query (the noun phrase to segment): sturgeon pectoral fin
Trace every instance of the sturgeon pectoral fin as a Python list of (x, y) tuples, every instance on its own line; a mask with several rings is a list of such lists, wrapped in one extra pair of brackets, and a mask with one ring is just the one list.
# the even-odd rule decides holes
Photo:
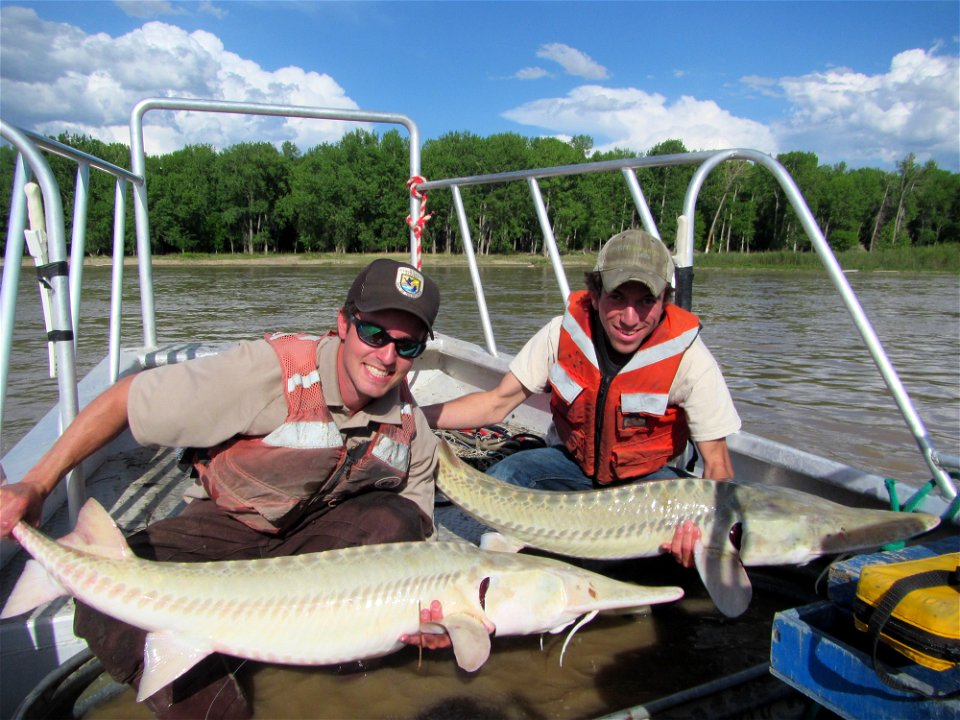
[(137, 701), (140, 702), (175, 680), (214, 651), (204, 643), (192, 642), (171, 633), (163, 632), (154, 632), (147, 635), (144, 651), (144, 672), (138, 688)]
[(491, 648), (490, 634), (493, 630), (492, 626), (471, 615), (460, 613), (444, 617), (442, 623), (450, 636), (457, 662), (460, 667), (469, 672), (475, 671), (481, 667), (489, 657)]
[(481, 549), (500, 552), (510, 552), (512, 553), (519, 552), (525, 545), (496, 532), (487, 532), (482, 535), (480, 539), (480, 545)]
[(694, 556), (696, 567), (705, 586), (716, 607), (727, 617), (737, 617), (747, 609), (752, 599), (752, 587), (748, 576), (737, 554), (703, 546), (699, 540), (695, 545)]
[(421, 622), (419, 626), (419, 632), (422, 634), (443, 634), (447, 632), (445, 627), (439, 623), (431, 622)]

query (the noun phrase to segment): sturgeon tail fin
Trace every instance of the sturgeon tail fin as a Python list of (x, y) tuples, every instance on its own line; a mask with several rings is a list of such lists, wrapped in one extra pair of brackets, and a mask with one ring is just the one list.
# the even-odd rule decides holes
[[(107, 512), (97, 501), (90, 499), (81, 508), (75, 529), (59, 540), (58, 544), (69, 549), (112, 559), (130, 559), (134, 556), (121, 532)], [(0, 615), (0, 620), (21, 615), (68, 593), (66, 589), (48, 572), (45, 566), (53, 563), (53, 558), (47, 557), (43, 563), (34, 558), (28, 561)], [(34, 556), (50, 556), (51, 552), (43, 552), (43, 542), (48, 543), (39, 532), (21, 521), (14, 529), (13, 536)]]
[(6, 619), (26, 613), (44, 604), (68, 593), (37, 561), (31, 559), (27, 562), (21, 575), (0, 615), (0, 619)]

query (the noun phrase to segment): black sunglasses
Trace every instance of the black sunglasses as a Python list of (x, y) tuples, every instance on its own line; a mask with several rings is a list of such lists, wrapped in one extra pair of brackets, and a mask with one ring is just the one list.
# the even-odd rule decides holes
[(356, 316), (352, 316), (351, 321), (356, 330), (358, 338), (365, 344), (371, 347), (379, 348), (383, 347), (389, 343), (393, 343), (399, 356), (409, 360), (419, 357), (424, 351), (426, 347), (426, 340), (417, 340), (409, 338), (395, 338), (389, 335), (385, 329), (371, 322), (362, 319)]

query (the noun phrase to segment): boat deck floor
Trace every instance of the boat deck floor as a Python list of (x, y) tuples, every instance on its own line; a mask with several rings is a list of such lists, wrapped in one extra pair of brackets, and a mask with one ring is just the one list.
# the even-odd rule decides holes
[[(88, 495), (100, 499), (125, 533), (131, 533), (156, 520), (182, 511), (184, 494), (193, 482), (186, 468), (180, 465), (177, 450), (144, 448), (132, 444), (108, 456), (101, 468), (88, 479)], [(680, 606), (660, 610), (660, 642), (640, 652), (672, 655), (684, 647), (695, 648), (694, 655), (710, 657), (731, 642), (729, 623), (713, 616), (712, 607), (695, 577), (686, 577), (670, 563), (654, 560), (643, 569), (618, 562), (592, 568), (631, 581), (654, 585), (672, 581), (687, 585), (689, 596)], [(766, 662), (769, 645), (769, 623), (774, 611), (797, 603), (797, 598), (758, 602), (741, 627), (751, 626), (751, 652), (738, 652), (738, 662), (710, 662), (707, 667), (698, 667), (697, 677), (706, 680), (748, 670)], [(579, 660), (588, 664), (578, 672), (591, 674), (596, 658), (619, 652), (620, 635), (627, 631), (614, 620), (597, 621), (594, 633), (577, 635)], [(477, 542), (487, 527), (468, 517), (439, 495), (435, 515), (440, 539)], [(537, 640), (504, 638), (487, 674), (502, 684), (522, 671), (511, 665), (511, 650), (533, 653), (520, 665), (544, 664), (542, 650), (536, 649)], [(581, 710), (588, 716), (635, 705), (638, 701), (654, 699), (648, 694), (635, 694), (636, 677), (630, 671), (623, 677), (610, 678), (610, 684), (602, 683), (602, 693), (613, 693), (604, 703), (585, 705)], [(34, 620), (39, 623), (61, 624), (65, 633), (72, 627), (73, 601), (64, 599), (35, 612)], [(462, 695), (463, 687), (454, 670), (446, 667), (450, 658), (431, 658), (435, 672), (447, 675), (441, 694)], [(19, 575), (27, 556), (19, 552), (4, 570), (0, 581), (6, 593)], [(56, 538), (67, 532), (69, 520), (66, 509), (61, 509), (44, 524), (44, 531)], [(685, 688), (682, 678), (658, 678), (659, 694)], [(380, 662), (405, 668), (417, 660), (408, 652)], [(337, 673), (319, 670), (321, 676), (331, 675), (331, 682), (336, 682)], [(569, 683), (558, 676), (552, 682), (563, 688)], [(551, 673), (568, 672), (547, 662)], [(361, 700), (345, 698), (348, 708)], [(667, 635), (669, 627), (675, 633), (683, 630), (677, 638)], [(648, 641), (643, 635), (637, 646), (645, 646)], [(543, 702), (543, 698), (531, 699), (535, 706)], [(10, 679), (7, 668), (3, 668), (4, 680)], [(758, 586), (764, 585), (760, 578), (753, 578)], [(603, 636), (613, 633), (615, 642)], [(497, 663), (505, 663), (498, 674)], [(572, 654), (568, 665), (575, 666)], [(591, 648), (590, 642), (602, 643)], [(82, 644), (72, 652), (82, 651)], [(778, 694), (783, 687), (773, 687)], [(771, 685), (765, 677), (762, 684)], [(678, 683), (671, 687), (667, 680)]]

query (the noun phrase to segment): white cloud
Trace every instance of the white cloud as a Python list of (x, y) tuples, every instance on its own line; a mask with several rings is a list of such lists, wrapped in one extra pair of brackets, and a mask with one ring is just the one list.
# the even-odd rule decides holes
[(877, 166), (891, 168), (911, 152), (922, 162), (932, 159), (949, 171), (960, 170), (960, 74), (957, 56), (916, 49), (900, 52), (892, 60), (888, 72), (872, 76), (842, 67), (796, 77), (774, 78), (756, 75), (743, 76), (740, 82), (754, 93), (783, 103), (779, 119), (767, 124), (734, 114), (713, 100), (682, 96), (675, 100), (632, 87), (579, 86), (563, 97), (549, 97), (531, 101), (502, 113), (509, 120), (543, 129), (548, 133), (591, 134), (597, 142), (596, 149), (602, 151), (617, 147), (643, 153), (661, 141), (677, 137), (691, 150), (747, 147), (774, 154), (790, 150), (813, 151), (823, 163), (846, 162), (850, 167)]
[(561, 65), (568, 74), (594, 80), (604, 79), (608, 77), (607, 69), (582, 52), (576, 49), (561, 43), (542, 44), (536, 53), (538, 57), (554, 61)]
[(228, 15), (228, 11), (221, 7), (216, 5), (210, 0), (202, 0), (188, 4), (177, 4), (164, 0), (113, 0), (115, 5), (128, 16), (146, 20), (159, 18), (165, 16), (189, 15), (192, 10), (221, 19)]
[(228, 15), (227, 11), (215, 5), (209, 0), (201, 0), (197, 7), (199, 12), (221, 19), (222, 19)]
[(750, 75), (740, 78), (741, 82), (753, 90), (765, 96), (778, 98), (783, 96), (777, 89), (777, 79), (768, 77), (756, 75)]
[(773, 127), (783, 146), (793, 149), (813, 149), (827, 162), (845, 161), (852, 166), (880, 161), (889, 166), (913, 152), (922, 161), (933, 158), (942, 166), (957, 171), (960, 160), (960, 77), (957, 55), (935, 55), (933, 50), (911, 49), (898, 54), (892, 59), (889, 71), (879, 75), (868, 75), (844, 68), (780, 79), (778, 84), (791, 108), (786, 119)]
[(150, 19), (160, 17), (166, 15), (179, 15), (186, 14), (186, 8), (178, 7), (172, 3), (165, 0), (115, 0), (115, 4), (126, 14), (131, 17), (142, 19)]
[(668, 139), (681, 139), (689, 150), (715, 149), (746, 146), (768, 152), (778, 152), (777, 144), (771, 131), (762, 124), (748, 119), (736, 117), (713, 102), (683, 96), (671, 104), (661, 94), (651, 94), (635, 88), (609, 88), (596, 85), (584, 85), (574, 89), (564, 97), (537, 100), (505, 112), (504, 117), (519, 123), (546, 128), (551, 132), (573, 135), (588, 134), (598, 141), (595, 149), (602, 152), (617, 148), (643, 152)]
[(519, 70), (515, 75), (515, 79), (524, 80), (535, 80), (549, 75), (548, 71), (539, 67), (526, 67)]
[[(219, 38), (205, 31), (187, 32), (178, 27), (154, 21), (117, 38), (101, 33), (89, 35), (72, 25), (42, 21), (31, 8), (3, 7), (0, 25), (0, 97), (4, 119), (43, 133), (79, 132), (108, 141), (129, 141), (126, 128), (131, 107), (143, 97), (177, 97), (357, 109), (357, 105), (331, 76), (291, 66), (270, 71), (225, 49)], [(322, 142), (336, 141), (348, 130), (358, 126), (344, 123), (201, 113), (152, 113), (145, 116), (145, 143), (148, 154), (168, 152), (189, 143), (202, 142), (224, 147), (255, 137), (278, 143), (289, 140), (305, 149)], [(134, 3), (153, 7), (165, 3)]]

